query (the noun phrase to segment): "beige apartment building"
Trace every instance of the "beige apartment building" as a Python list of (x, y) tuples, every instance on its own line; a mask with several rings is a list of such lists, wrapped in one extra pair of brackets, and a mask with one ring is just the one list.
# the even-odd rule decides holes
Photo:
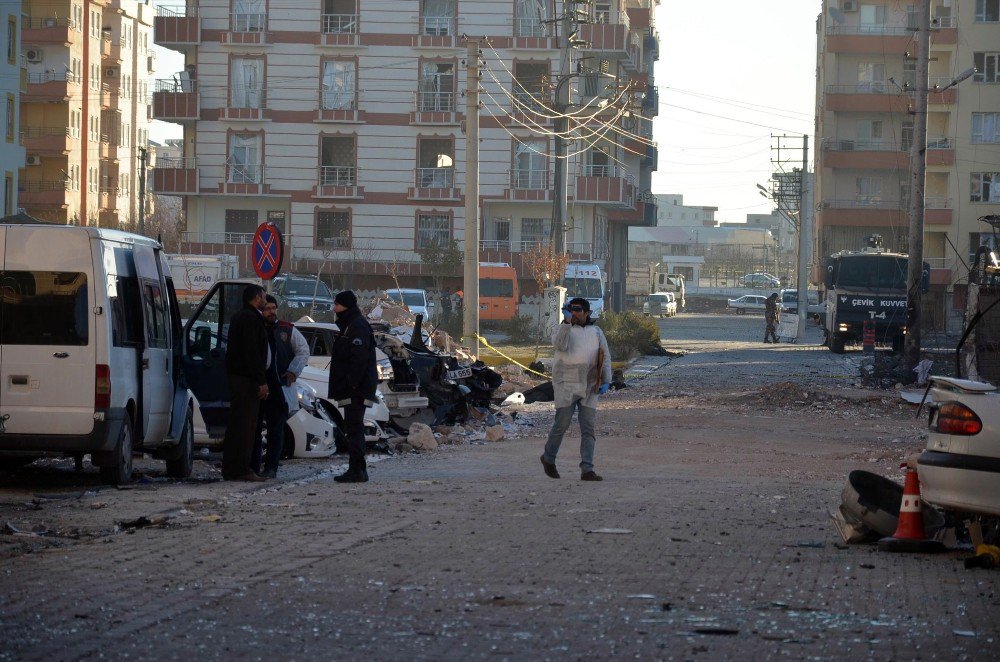
[[(817, 255), (819, 267), (824, 257), (842, 249), (860, 249), (864, 235), (880, 233), (889, 249), (907, 251), (910, 166), (909, 151), (913, 136), (913, 91), (917, 85), (915, 31), (919, 2), (890, 0), (825, 0), (818, 24), (818, 57), (816, 187)], [(933, 329), (960, 328), (969, 257), (983, 242), (995, 246), (990, 226), (977, 220), (984, 215), (1000, 213), (1000, 0), (933, 0), (929, 84), (930, 88), (927, 129), (924, 258), (931, 268), (931, 288), (924, 314)], [(944, 91), (962, 72), (975, 66), (978, 73)]]
[[(466, 164), (466, 45), (461, 36), (487, 37), (481, 49), (480, 215), (481, 259), (521, 265), (521, 257), (530, 247), (549, 241), (553, 215), (554, 119), (548, 110), (561, 77), (557, 30), (565, 3), (544, 0), (325, 0), (315, 4), (277, 0), (212, 0), (159, 9), (155, 22), (155, 43), (184, 53), (185, 69), (155, 82), (154, 117), (184, 125), (183, 157), (158, 160), (152, 179), (157, 193), (183, 196), (187, 227), (184, 251), (237, 254), (246, 262), (251, 237), (260, 222), (271, 220), (284, 229), (287, 250), (285, 270), (331, 274), (362, 273), (384, 279), (391, 269), (413, 284), (430, 275), (420, 258), (422, 248), (449, 239), (464, 241)], [(568, 249), (577, 259), (594, 260), (612, 269), (610, 288), (623, 287), (628, 225), (655, 224), (655, 203), (647, 192), (656, 160), (650, 121), (658, 106), (652, 73), (658, 44), (652, 16), (658, 0), (614, 0), (594, 3), (566, 3), (565, 10), (590, 15), (576, 26), (566, 84), (571, 90), (571, 113), (593, 114), (587, 140), (570, 143)]]
[(21, 134), (27, 156), (19, 184), (19, 204), (32, 216), (54, 222), (117, 228), (134, 228), (137, 218), (139, 147), (146, 144), (150, 114), (148, 82), (155, 63), (151, 49), (152, 4), (133, 0), (25, 0), (22, 45), (28, 73), (27, 90), (21, 97)]

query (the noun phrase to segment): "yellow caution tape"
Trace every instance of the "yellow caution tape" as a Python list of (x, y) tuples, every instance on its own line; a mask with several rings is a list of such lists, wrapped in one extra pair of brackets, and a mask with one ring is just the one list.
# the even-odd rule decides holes
[(535, 374), (547, 379), (551, 379), (551, 375), (545, 374), (532, 369), (522, 364), (493, 346), (484, 338), (476, 333), (472, 335), (483, 345), (497, 354), (523, 369), (527, 372)]

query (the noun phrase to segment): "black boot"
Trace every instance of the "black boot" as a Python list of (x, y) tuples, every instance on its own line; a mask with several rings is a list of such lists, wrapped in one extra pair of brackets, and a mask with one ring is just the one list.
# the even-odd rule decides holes
[(359, 483), (368, 481), (368, 477), (364, 461), (358, 462), (352, 459), (349, 463), (348, 469), (341, 475), (334, 477), (335, 482), (342, 483)]

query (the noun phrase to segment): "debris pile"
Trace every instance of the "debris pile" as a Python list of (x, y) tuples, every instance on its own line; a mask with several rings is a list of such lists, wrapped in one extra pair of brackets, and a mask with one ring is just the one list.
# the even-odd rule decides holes
[(912, 416), (912, 409), (895, 394), (887, 394), (849, 390), (836, 390), (805, 385), (790, 381), (786, 381), (766, 386), (760, 389), (743, 395), (737, 400), (755, 409), (781, 410), (785, 411), (794, 410), (827, 411), (849, 416), (856, 415), (867, 408), (876, 407), (885, 412), (898, 411), (901, 415)]

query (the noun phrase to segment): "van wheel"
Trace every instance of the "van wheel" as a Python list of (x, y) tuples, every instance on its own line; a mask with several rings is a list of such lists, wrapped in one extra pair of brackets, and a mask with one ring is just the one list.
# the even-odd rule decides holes
[(101, 480), (107, 484), (114, 485), (129, 484), (132, 479), (133, 461), (132, 457), (133, 447), (133, 429), (131, 417), (127, 412), (123, 419), (118, 439), (112, 454), (112, 462), (107, 466), (102, 466), (100, 470)]
[(183, 479), (190, 477), (193, 469), (194, 450), (193, 445), (193, 426), (191, 409), (187, 409), (183, 428), (174, 459), (166, 459), (166, 474), (172, 478)]

